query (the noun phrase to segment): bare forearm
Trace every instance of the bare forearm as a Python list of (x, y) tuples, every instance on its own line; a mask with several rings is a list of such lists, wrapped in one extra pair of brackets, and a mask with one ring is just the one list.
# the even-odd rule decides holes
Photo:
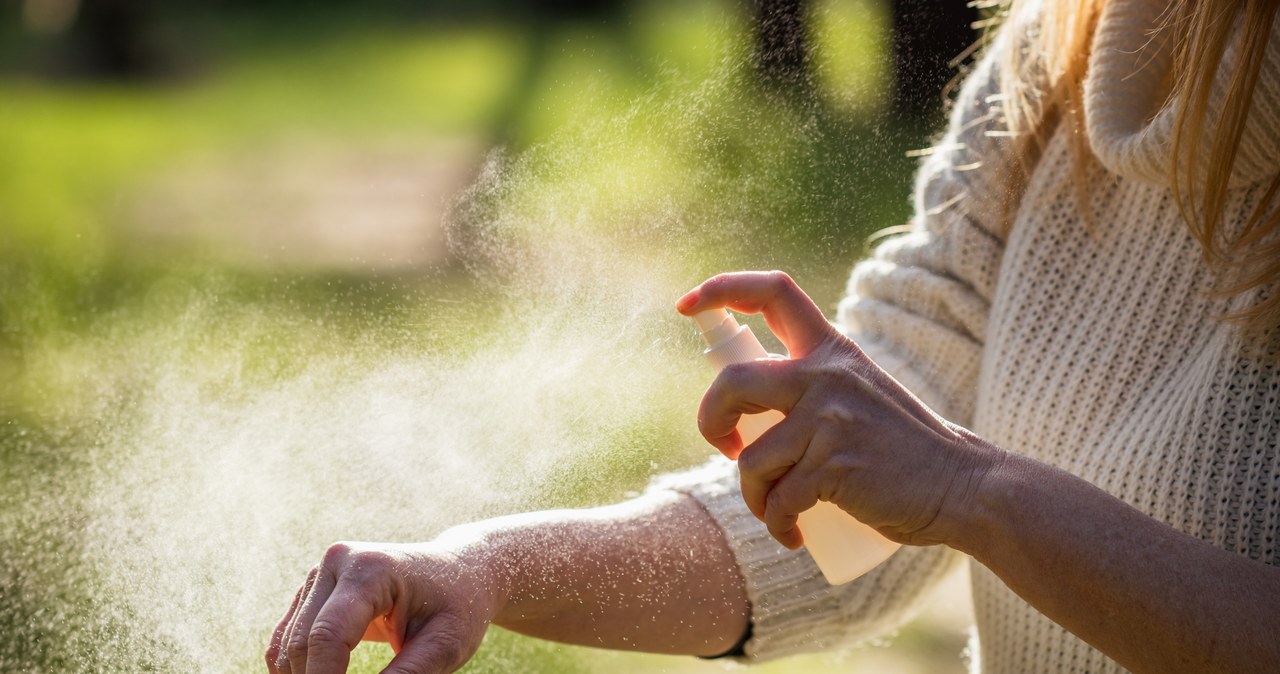
[(1134, 672), (1204, 671), (1245, 672), (1280, 671), (1280, 613), (1280, 569), (1217, 548), (1157, 521), (1075, 476), (1023, 457), (1010, 456), (987, 479), (975, 498), (975, 513), (956, 545), (975, 557), (1038, 610)]
[(731, 648), (744, 632), (749, 618), (744, 586), (723, 536), (707, 513), (691, 497), (662, 492), (614, 506), (584, 510), (556, 511), (500, 518), (450, 534), (474, 537), (476, 542), (467, 546), (493, 566), (500, 583), (509, 591), (494, 623), (528, 635), (570, 643), (629, 650), (714, 656)]

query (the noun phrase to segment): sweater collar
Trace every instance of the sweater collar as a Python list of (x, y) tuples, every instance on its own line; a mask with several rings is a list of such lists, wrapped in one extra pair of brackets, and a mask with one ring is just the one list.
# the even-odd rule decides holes
[[(1101, 163), (1113, 173), (1167, 187), (1177, 102), (1167, 100), (1173, 78), (1181, 74), (1172, 72), (1172, 51), (1167, 32), (1157, 30), (1161, 14), (1169, 4), (1154, 0), (1111, 0), (1105, 4), (1095, 36), (1085, 84), (1085, 120), (1091, 148)], [(1280, 17), (1274, 25), (1230, 183), (1234, 186), (1245, 185), (1268, 179), (1280, 172)], [(1212, 134), (1212, 120), (1219, 118), (1225, 101), (1229, 75), (1238, 59), (1239, 44), (1233, 41), (1225, 53), (1210, 98), (1206, 134)]]

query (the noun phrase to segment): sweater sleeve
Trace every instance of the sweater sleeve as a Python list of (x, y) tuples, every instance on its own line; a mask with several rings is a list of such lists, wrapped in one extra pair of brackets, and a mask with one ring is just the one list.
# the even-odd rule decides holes
[[(921, 165), (915, 185), (913, 218), (908, 233), (881, 244), (870, 259), (856, 266), (839, 310), (838, 325), (886, 370), (947, 419), (967, 425), (971, 420), (987, 315), (1003, 249), (1002, 227), (1008, 171), (999, 111), (998, 40), (965, 83), (954, 106), (948, 133)], [(717, 459), (697, 470), (659, 478), (654, 487), (678, 490), (699, 500), (724, 532), (745, 582), (752, 613), (752, 633), (744, 648), (747, 660), (763, 660), (801, 652), (821, 650), (870, 639), (896, 628), (915, 614), (935, 585), (963, 561), (961, 554), (944, 547), (904, 547), (885, 562), (857, 580), (840, 586), (828, 586), (808, 553), (788, 551), (776, 543), (743, 504), (734, 464)]]
[(1000, 105), (999, 76), (995, 71), (1003, 39), (999, 39), (963, 86), (953, 108), (948, 133), (931, 151), (918, 170), (914, 188), (914, 214), (906, 233), (880, 243), (870, 258), (855, 266), (838, 310), (837, 327), (856, 341), (877, 363), (943, 417), (965, 426), (971, 423), (986, 326), (1003, 252), (1006, 211), (1016, 206), (1008, 196), (1012, 166)]

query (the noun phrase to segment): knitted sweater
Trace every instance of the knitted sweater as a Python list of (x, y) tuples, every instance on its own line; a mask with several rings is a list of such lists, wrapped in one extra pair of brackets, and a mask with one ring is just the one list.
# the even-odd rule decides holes
[[(1078, 200), (1067, 128), (1058, 128), (1031, 174), (1005, 237), (1002, 226), (1009, 165), (1000, 109), (999, 55), (1014, 41), (1007, 27), (961, 89), (947, 134), (918, 170), (911, 232), (883, 244), (854, 269), (837, 323), (883, 367), (939, 413), (1003, 447), (1064, 468), (1156, 518), (1214, 545), (1271, 564), (1280, 564), (1280, 377), (1278, 359), (1251, 359), (1234, 329), (1216, 317), (1256, 301), (1263, 289), (1227, 299), (1211, 293), (1216, 279), (1174, 205), (1167, 177), (1173, 114), (1165, 101), (1171, 60), (1165, 44), (1150, 32), (1167, 3), (1156, 0), (1110, 0), (1100, 20), (1086, 80), (1085, 122), (1092, 151), (1085, 203)], [(866, 639), (897, 626), (927, 599), (930, 587), (958, 564), (970, 566), (979, 643), (972, 649), (975, 672), (1123, 672), (1119, 666), (1036, 611), (984, 567), (947, 548), (905, 547), (871, 573), (845, 586), (828, 587), (807, 554), (789, 552), (774, 543), (741, 502), (732, 464), (715, 462), (701, 469), (659, 480), (700, 500), (724, 532), (745, 580), (752, 609), (753, 636), (744, 648), (749, 659), (764, 659)], [(1242, 222), (1280, 166), (1280, 36), (1273, 33), (1229, 192), (1227, 222)], [(1222, 86), (1212, 104), (1222, 106)], [(1223, 68), (1235, 61), (1229, 49)], [(1092, 224), (1081, 214), (1092, 208)]]

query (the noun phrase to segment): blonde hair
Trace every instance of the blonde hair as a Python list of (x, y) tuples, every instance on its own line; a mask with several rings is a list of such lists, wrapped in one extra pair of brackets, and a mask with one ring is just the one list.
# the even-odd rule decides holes
[[(1241, 229), (1224, 222), (1228, 187), (1279, 3), (1265, 0), (1171, 0), (1159, 30), (1168, 31), (1173, 50), (1173, 72), (1186, 74), (1174, 80), (1168, 102), (1175, 105), (1174, 134), (1169, 170), (1169, 186), (1189, 230), (1200, 243), (1207, 261), (1227, 279), (1219, 292), (1227, 297), (1280, 281), (1280, 210), (1272, 204), (1280, 191), (1280, 174), (1274, 177)], [(1014, 151), (1022, 170), (1016, 173), (1010, 192), (1017, 193), (1054, 130), (1066, 123), (1071, 134), (1077, 188), (1084, 203), (1086, 161), (1090, 154), (1084, 119), (1084, 79), (1092, 42), (1104, 0), (1046, 1), (1025, 49), (1010, 49), (1001, 67), (1006, 119), (1015, 136)], [(1280, 331), (1280, 292), (1273, 292), (1252, 306), (1225, 317), (1261, 337)], [(1231, 40), (1238, 39), (1238, 57), (1227, 76), (1226, 105), (1211, 121), (1210, 96)], [(1017, 17), (1024, 0), (1003, 0), (998, 10), (1006, 17)], [(1049, 83), (1041, 90), (1027, 84), (1037, 80)], [(1213, 131), (1205, 143), (1206, 127)]]

